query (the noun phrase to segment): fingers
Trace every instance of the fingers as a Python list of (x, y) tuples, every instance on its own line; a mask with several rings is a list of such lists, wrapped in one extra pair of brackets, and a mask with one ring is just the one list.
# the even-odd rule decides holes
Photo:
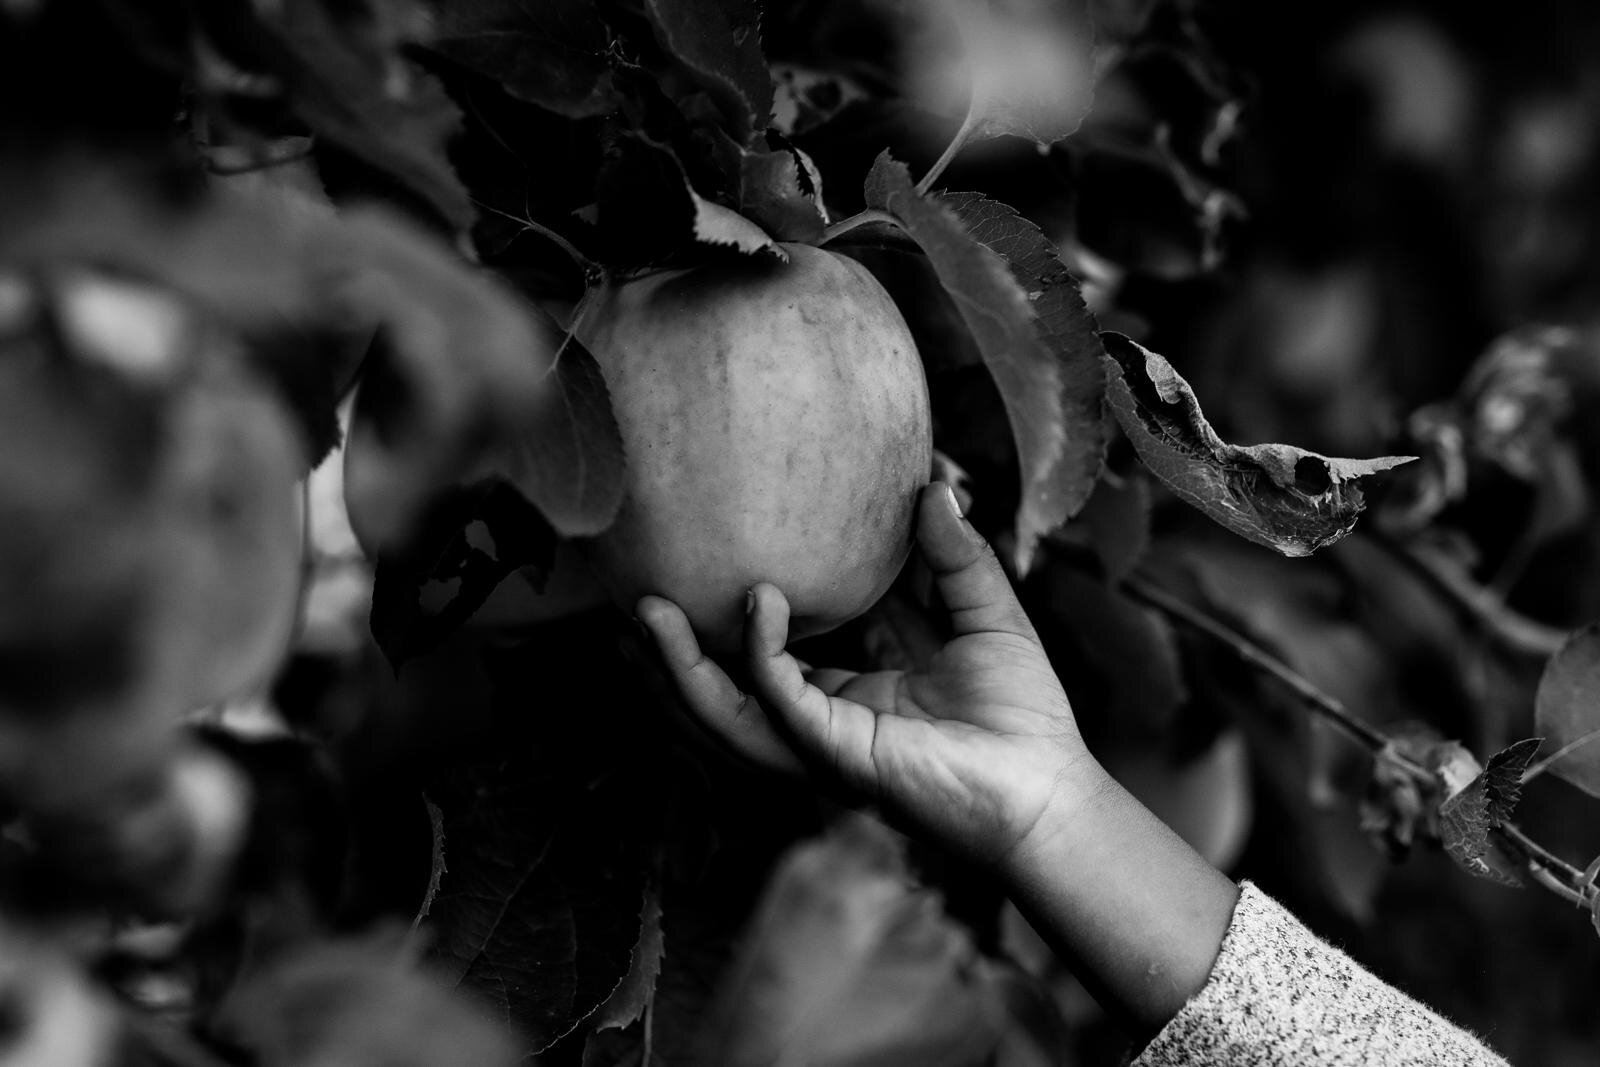
[(960, 514), (949, 486), (936, 481), (925, 488), (919, 502), (917, 535), (920, 548), (935, 578), (939, 591), (950, 613), (956, 635), (1001, 631), (1037, 641), (1034, 629), (1023, 610), (995, 554), (985, 541)]
[(773, 729), (757, 702), (739, 690), (723, 669), (702, 653), (686, 616), (676, 604), (659, 597), (647, 596), (637, 604), (636, 615), (653, 637), (672, 678), (698, 722), (745, 757), (769, 769), (787, 773), (803, 773), (801, 762)]
[[(866, 707), (847, 700), (831, 699), (823, 689), (807, 680), (796, 660), (785, 649), (790, 610), (786, 599), (778, 588), (763, 582), (751, 589), (751, 605), (746, 624), (747, 665), (757, 697), (804, 751), (838, 774), (848, 786), (870, 793), (875, 792), (877, 776), (873, 753), (879, 717)], [(818, 672), (819, 679), (833, 687), (843, 684), (843, 672)]]

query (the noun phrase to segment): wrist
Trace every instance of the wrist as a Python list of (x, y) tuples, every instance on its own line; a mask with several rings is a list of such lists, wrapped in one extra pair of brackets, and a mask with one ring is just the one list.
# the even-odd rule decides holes
[(1098, 761), (1084, 751), (1079, 761), (1057, 777), (1049, 799), (1035, 820), (997, 862), (997, 874), (1008, 883), (1031, 880), (1041, 869), (1059, 873), (1071, 869), (1070, 859), (1086, 845), (1103, 838), (1121, 802), (1132, 799)]

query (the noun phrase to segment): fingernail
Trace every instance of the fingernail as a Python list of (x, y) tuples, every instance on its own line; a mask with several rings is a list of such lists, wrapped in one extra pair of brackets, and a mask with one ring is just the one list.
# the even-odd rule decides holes
[(745, 612), (748, 615), (754, 612), (756, 604), (756, 595), (754, 587), (747, 589), (745, 607)]
[(964, 513), (952, 487), (948, 483), (944, 483), (944, 491), (951, 511), (959, 518), (964, 518)]

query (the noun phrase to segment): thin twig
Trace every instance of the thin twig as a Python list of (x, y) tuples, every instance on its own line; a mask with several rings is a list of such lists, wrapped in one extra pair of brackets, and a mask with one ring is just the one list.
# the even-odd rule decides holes
[[(1393, 749), (1384, 734), (1350, 714), (1339, 701), (1318, 690), (1312, 683), (1247, 638), (1161, 588), (1134, 576), (1123, 580), (1123, 587), (1137, 598), (1223, 643), (1238, 657), (1281, 681), (1308, 705), (1359, 742), (1425, 782), (1436, 783), (1438, 775)], [(1553, 889), (1551, 879), (1538, 876), (1542, 873), (1559, 875), (1565, 884), (1558, 894), (1581, 903), (1587, 902), (1586, 874), (1529, 837), (1517, 824), (1507, 821), (1494, 828), (1524, 859), (1537, 881)]]
[(1520, 782), (1524, 784), (1547, 772), (1552, 765), (1573, 751), (1595, 740), (1600, 738), (1600, 728), (1589, 732), (1564, 745), (1548, 756), (1534, 763), (1524, 771)]
[(551, 229), (533, 220), (504, 211), (475, 199), (474, 204), (481, 209), (500, 216), (523, 227), (529, 232), (545, 238), (563, 251), (583, 272), (587, 278), (597, 276), (603, 273), (601, 266), (585, 255), (568, 239)]
[(1526, 617), (1508, 607), (1495, 592), (1479, 584), (1459, 568), (1386, 536), (1370, 533), (1365, 536), (1410, 569), (1487, 635), (1509, 650), (1533, 656), (1548, 657), (1559, 649), (1567, 636), (1564, 632)]
[[(1162, 589), (1136, 576), (1124, 579), (1124, 588), (1141, 600), (1203, 632), (1229, 647), (1238, 657), (1276, 678), (1302, 699), (1318, 709), (1332, 724), (1376, 754), (1388, 747), (1388, 740), (1382, 733), (1353, 715), (1338, 701), (1319, 690), (1301, 675), (1242, 635)], [(1432, 781), (1433, 773), (1395, 753), (1401, 764), (1410, 763), (1410, 769)]]

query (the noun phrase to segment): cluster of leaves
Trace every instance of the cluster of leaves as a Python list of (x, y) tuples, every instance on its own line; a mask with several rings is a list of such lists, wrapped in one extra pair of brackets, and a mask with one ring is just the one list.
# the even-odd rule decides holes
[[(1063, 1062), (1068, 1028), (1040, 978), (1003, 958), (995, 887), (861, 819), (791, 850), (835, 820), (823, 800), (751, 777), (682, 726), (648, 652), (604, 610), (489, 639), (468, 623), (512, 590), (556, 600), (574, 540), (605, 530), (620, 507), (626, 462), (599, 366), (570, 330), (585, 291), (638, 273), (720, 261), (782, 262), (786, 243), (822, 244), (867, 263), (904, 308), (928, 369), (944, 477), (966, 481), (975, 521), (1005, 554), (1096, 747), (1131, 775), (1141, 752), (1173, 771), (1242, 729), (1286, 793), (1354, 794), (1304, 722), (1217, 654), (1217, 636), (1371, 749), (1361, 822), (1391, 855), (1430, 840), (1470, 872), (1510, 883), (1529, 876), (1600, 915), (1596, 870), (1566, 867), (1512, 821), (1524, 783), (1545, 770), (1600, 795), (1596, 633), (1556, 645), (1547, 629), (1485, 602), (1429, 556), (1484, 463), (1539, 489), (1528, 552), (1591, 513), (1593, 437), (1575, 413), (1594, 382), (1587, 341), (1562, 331), (1509, 339), (1452, 403), (1416, 415), (1417, 473), (1383, 503), (1383, 545), (1350, 538), (1368, 478), (1405, 461), (1335, 459), (1288, 445), (1228, 443), (1171, 362), (1100, 321), (1150, 340), (1123, 279), (1187, 279), (1216, 268), (1241, 207), (1221, 181), (1242, 91), (1186, 0), (751, 3), (746, 0), (289, 0), (267, 3), (45, 2), (0, 10), (5, 129), (0, 149), (0, 738), (5, 958), (27, 961), (29, 1049), (87, 1061), (102, 1047), (157, 1063), (772, 1063), (803, 1047), (811, 1062)], [(1480, 764), (1437, 730), (1360, 726), (1343, 708), (1391, 712), (1390, 679), (1370, 656), (1386, 596), (1442, 597), (1525, 661), (1554, 653), (1538, 688), (1536, 726), (1552, 751), (1522, 740)], [(928, 655), (940, 625), (917, 574), (909, 574), (864, 620), (822, 643), (822, 653), (899, 666)], [(1325, 591), (1333, 571), (1365, 576), (1366, 629), (1262, 587)], [(53, 935), (64, 904), (137, 912), (85, 949)], [(194, 729), (195, 709), (271, 691), (263, 738), (236, 703)], [(318, 531), (341, 508), (375, 558), (371, 566)], [(333, 506), (297, 483), (337, 448)], [(372, 644), (316, 620), (369, 610)], [(1459, 628), (1415, 638), (1435, 654)], [(109, 103), (80, 73), (123, 87)], [(1283, 561), (1332, 547), (1304, 570)]]

